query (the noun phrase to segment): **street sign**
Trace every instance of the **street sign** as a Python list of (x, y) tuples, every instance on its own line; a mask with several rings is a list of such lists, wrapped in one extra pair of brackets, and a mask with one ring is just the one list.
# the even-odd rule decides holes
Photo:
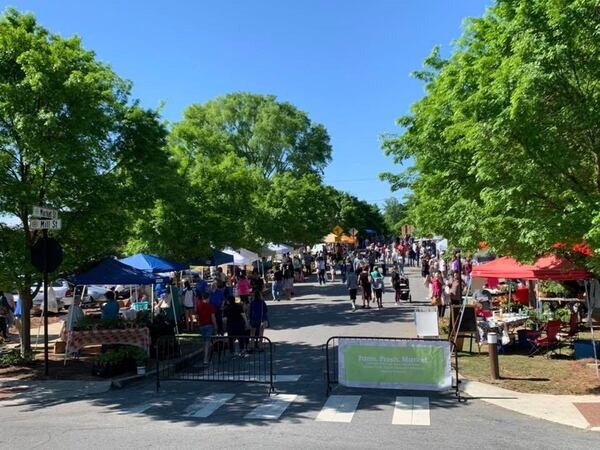
[(33, 212), (32, 216), (36, 218), (51, 219), (58, 219), (58, 211), (53, 209), (46, 208), (34, 206), (33, 208)]
[(356, 228), (351, 228), (349, 231), (350, 235), (355, 236), (358, 234), (358, 230), (354, 229)]
[(61, 229), (62, 224), (60, 219), (36, 219), (30, 218), (29, 224), (30, 230), (57, 230)]
[(342, 234), (343, 230), (338, 224), (333, 230), (333, 234), (337, 236), (340, 236)]

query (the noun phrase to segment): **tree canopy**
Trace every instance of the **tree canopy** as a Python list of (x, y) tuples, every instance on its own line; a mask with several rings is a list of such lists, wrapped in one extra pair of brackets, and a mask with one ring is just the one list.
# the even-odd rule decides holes
[(167, 133), (155, 111), (146, 110), (130, 99), (130, 84), (120, 78), (107, 66), (97, 61), (93, 52), (86, 51), (77, 37), (64, 39), (39, 26), (33, 16), (10, 9), (0, 18), (0, 153), (0, 214), (15, 216), (19, 223), (16, 227), (0, 226), (0, 283), (19, 287), (24, 309), (24, 351), (29, 348), (29, 310), (31, 298), (30, 285), (40, 278), (29, 262), (29, 250), (41, 233), (29, 229), (28, 217), (34, 204), (59, 209), (64, 229), (56, 233), (65, 250), (64, 270), (71, 270), (93, 258), (114, 253), (127, 237), (126, 226), (130, 212), (149, 204), (155, 193), (153, 179), (167, 163), (167, 155), (162, 151)]
[[(532, 1), (498, 0), (482, 18), (470, 19), (449, 60), (442, 59), (437, 48), (425, 61), (425, 70), (415, 73), (426, 85), (426, 95), (412, 106), (411, 114), (397, 120), (404, 130), (401, 135), (384, 137), (384, 150), (401, 163), (413, 158), (414, 164), (399, 174), (386, 176), (396, 188), (409, 187), (413, 190), (410, 212), (421, 232), (444, 235), (457, 245), (473, 248), (482, 240), (498, 252), (526, 260), (552, 250), (557, 241), (570, 244), (589, 239), (595, 248), (600, 248), (600, 145), (600, 87), (598, 83), (600, 44), (597, 0)], [(597, 254), (588, 263), (599, 268)]]
[(181, 147), (192, 146), (207, 156), (217, 156), (225, 152), (232, 151), (251, 165), (259, 169), (264, 177), (269, 178), (275, 174), (289, 172), (295, 175), (320, 174), (331, 159), (331, 148), (328, 134), (323, 125), (313, 123), (306, 114), (287, 102), (278, 102), (274, 95), (263, 95), (240, 92), (229, 94), (201, 104), (193, 104), (186, 109), (183, 120), (174, 126), (173, 138)]

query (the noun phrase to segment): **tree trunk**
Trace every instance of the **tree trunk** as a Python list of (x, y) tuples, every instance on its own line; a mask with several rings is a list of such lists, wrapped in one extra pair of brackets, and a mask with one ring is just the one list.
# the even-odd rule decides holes
[(22, 323), (20, 336), (21, 348), (21, 355), (24, 356), (31, 351), (31, 315), (32, 297), (28, 288), (26, 291), (19, 291), (19, 293), (21, 304), (21, 314), (22, 312), (21, 321)]

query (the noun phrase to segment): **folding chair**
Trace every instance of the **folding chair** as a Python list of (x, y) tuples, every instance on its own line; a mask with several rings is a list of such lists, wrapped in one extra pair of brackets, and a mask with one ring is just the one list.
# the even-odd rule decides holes
[(548, 351), (552, 351), (558, 347), (559, 343), (557, 335), (560, 331), (561, 321), (559, 320), (550, 320), (547, 324), (545, 336), (540, 336), (533, 339), (528, 339), (528, 341), (531, 345), (531, 350), (528, 356), (532, 357), (541, 351), (545, 351), (548, 355)]
[(570, 344), (572, 344), (578, 334), (579, 329), (579, 325), (577, 313), (572, 312), (570, 318), (569, 324), (567, 328), (562, 328), (557, 334), (557, 338), (560, 343), (567, 342)]

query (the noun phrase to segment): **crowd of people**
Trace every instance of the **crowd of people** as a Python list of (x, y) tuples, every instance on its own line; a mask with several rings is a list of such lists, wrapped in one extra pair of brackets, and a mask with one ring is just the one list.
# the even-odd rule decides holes
[(429, 289), (429, 298), (438, 308), (440, 317), (444, 316), (447, 305), (460, 300), (459, 272), (464, 274), (463, 286), (470, 282), (471, 265), (469, 259), (459, 262), (457, 257), (447, 260), (444, 253), (438, 253), (433, 242), (417, 241), (409, 236), (378, 242), (371, 242), (366, 247), (358, 249), (339, 244), (322, 247), (315, 252), (308, 248), (274, 258), (262, 258), (247, 269), (231, 266), (225, 271), (220, 267), (209, 276), (200, 278), (194, 283), (189, 280), (182, 280), (180, 288), (170, 289), (171, 298), (166, 301), (166, 291), (159, 292), (159, 308), (168, 307), (170, 312), (166, 316), (177, 318), (181, 331), (200, 334), (204, 338), (205, 358), (210, 356), (209, 348), (214, 336), (229, 337), (229, 352), (242, 356), (254, 350), (269, 323), (266, 299), (270, 293), (274, 302), (293, 299), (295, 284), (305, 281), (314, 275), (320, 286), (339, 280), (348, 290), (352, 311), (356, 311), (359, 294), (363, 309), (384, 309), (383, 294), (387, 288), (393, 288), (395, 304), (411, 300), (408, 275), (404, 272), (406, 267), (420, 267), (425, 284)]

